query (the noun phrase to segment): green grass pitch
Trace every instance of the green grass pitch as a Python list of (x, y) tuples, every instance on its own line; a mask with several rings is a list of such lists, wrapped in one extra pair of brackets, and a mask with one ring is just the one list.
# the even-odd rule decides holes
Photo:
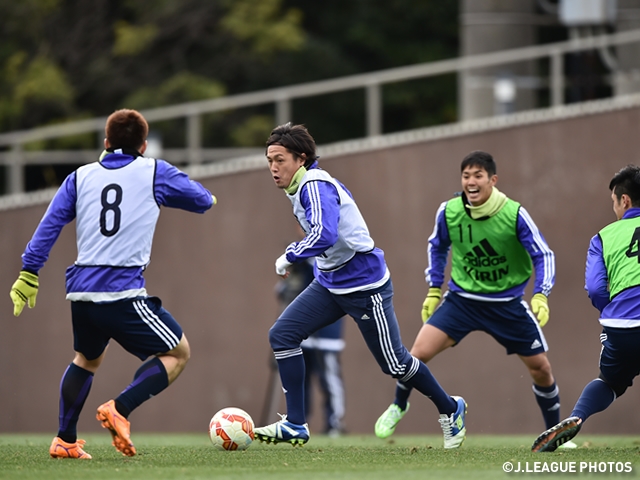
[[(83, 436), (87, 442), (85, 450), (93, 456), (92, 460), (50, 459), (47, 453), (53, 435), (27, 434), (0, 434), (0, 479), (80, 479), (84, 480), (105, 479), (258, 479), (263, 480), (310, 479), (329, 479), (334, 480), (360, 478), (368, 480), (451, 479), (504, 479), (542, 475), (544, 479), (574, 477), (607, 478), (636, 477), (640, 469), (640, 436), (608, 436), (581, 434), (575, 440), (581, 447), (574, 450), (560, 450), (554, 453), (530, 453), (530, 446), (535, 436), (506, 436), (474, 435), (468, 437), (461, 449), (449, 451), (442, 449), (442, 436), (418, 436), (400, 435), (384, 441), (371, 436), (348, 435), (335, 439), (313, 434), (311, 440), (305, 447), (292, 447), (288, 444), (268, 445), (255, 442), (244, 452), (225, 452), (215, 450), (204, 434), (136, 434), (132, 436), (139, 454), (133, 458), (124, 457), (111, 446), (109, 434), (94, 434)], [(517, 472), (505, 473), (503, 468), (508, 461)], [(563, 473), (573, 467), (576, 473)]]

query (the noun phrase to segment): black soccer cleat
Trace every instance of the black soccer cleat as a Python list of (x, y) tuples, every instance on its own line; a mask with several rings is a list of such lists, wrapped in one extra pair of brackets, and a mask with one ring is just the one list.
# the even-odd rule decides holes
[(534, 442), (532, 446), (532, 452), (552, 452), (562, 445), (574, 438), (580, 430), (582, 425), (582, 420), (578, 417), (569, 417), (541, 434)]

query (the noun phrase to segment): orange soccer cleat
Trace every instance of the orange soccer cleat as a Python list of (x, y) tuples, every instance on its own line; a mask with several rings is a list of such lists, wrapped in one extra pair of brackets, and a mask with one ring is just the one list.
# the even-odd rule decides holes
[(103, 428), (108, 429), (112, 436), (112, 445), (125, 456), (132, 456), (136, 455), (136, 450), (130, 439), (130, 422), (115, 410), (115, 400), (111, 400), (98, 407), (96, 417), (101, 423)]
[(58, 437), (55, 437), (51, 444), (49, 452), (52, 458), (62, 458), (85, 459), (92, 459), (91, 455), (85, 452), (82, 448), (85, 444), (85, 440), (79, 439), (74, 443), (69, 443), (65, 442)]

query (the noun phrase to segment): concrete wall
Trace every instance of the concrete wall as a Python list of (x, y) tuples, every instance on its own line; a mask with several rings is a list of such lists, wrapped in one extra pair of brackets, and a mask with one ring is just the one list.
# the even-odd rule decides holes
[[(421, 324), (419, 310), (426, 291), (423, 277), (427, 241), (438, 205), (459, 189), (459, 162), (470, 150), (481, 149), (491, 152), (498, 162), (499, 188), (525, 205), (557, 254), (557, 284), (550, 298), (551, 318), (544, 331), (551, 348), (550, 356), (563, 398), (562, 416), (568, 415), (583, 386), (597, 375), (599, 348), (597, 314), (583, 290), (584, 259), (590, 237), (614, 219), (607, 187), (611, 176), (625, 164), (640, 161), (639, 108), (564, 120), (321, 160), (322, 166), (349, 186), (363, 212), (377, 245), (385, 250), (396, 291), (395, 304), (405, 342), (409, 347)], [(155, 238), (153, 259), (146, 275), (149, 293), (157, 295), (182, 324), (192, 346), (192, 360), (175, 384), (131, 414), (133, 433), (143, 431), (206, 431), (209, 418), (221, 407), (232, 405), (244, 408), (260, 422), (269, 382), (271, 355), (266, 334), (276, 316), (274, 261), (296, 232), (289, 202), (273, 185), (265, 165), (263, 170), (206, 179), (203, 183), (219, 198), (219, 204), (202, 216), (166, 209), (161, 216)], [(3, 325), (0, 341), (0, 401), (5, 413), (0, 419), (0, 432), (52, 432), (57, 430), (58, 388), (61, 375), (73, 356), (69, 304), (64, 299), (64, 270), (76, 258), (73, 225), (64, 230), (40, 276), (40, 290), (37, 307), (14, 319), (8, 292), (20, 268), (20, 256), (46, 205), (0, 212), (0, 309)], [(502, 348), (484, 334), (475, 333), (431, 362), (430, 367), (449, 394), (464, 395), (469, 404), (468, 433), (537, 433), (544, 428), (526, 370), (517, 357), (507, 357)], [(374, 421), (393, 399), (394, 381), (381, 373), (352, 322), (347, 322), (344, 358), (347, 400), (346, 426), (351, 433), (372, 433)], [(101, 430), (94, 418), (95, 406), (115, 396), (128, 384), (139, 363), (114, 343), (96, 377), (79, 426), (80, 433)], [(608, 410), (589, 421), (589, 432), (638, 433), (640, 417), (626, 415), (637, 404), (640, 390), (632, 388)], [(439, 433), (436, 408), (426, 399), (414, 393), (410, 413), (398, 429), (398, 433)], [(311, 420), (312, 429), (319, 430), (317, 414)], [(278, 419), (273, 410), (267, 420)], [(275, 410), (285, 413), (282, 402)]]
[[(460, 17), (459, 21), (460, 57), (535, 45), (537, 41), (537, 27), (541, 15), (536, 14), (536, 0), (459, 0)], [(535, 90), (529, 86), (537, 81), (537, 62), (530, 60), (463, 71), (458, 74), (458, 92), (459, 96), (458, 115), (459, 121), (487, 117), (499, 114), (529, 110), (536, 107), (537, 102)], [(514, 100), (500, 105), (494, 97), (494, 82), (500, 78), (514, 82), (516, 90)]]

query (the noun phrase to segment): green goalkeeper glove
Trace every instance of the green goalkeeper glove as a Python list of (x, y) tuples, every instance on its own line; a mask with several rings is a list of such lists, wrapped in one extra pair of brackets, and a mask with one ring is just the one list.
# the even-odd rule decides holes
[(35, 307), (39, 284), (37, 275), (23, 270), (20, 273), (18, 278), (14, 283), (9, 294), (14, 305), (14, 316), (18, 317), (21, 313), (26, 303), (28, 302), (29, 308)]
[(546, 296), (542, 293), (538, 293), (532, 296), (531, 303), (532, 311), (537, 317), (540, 327), (544, 327), (549, 319), (549, 311), (548, 300)]
[(428, 289), (428, 294), (423, 303), (422, 310), (422, 319), (423, 323), (426, 323), (431, 315), (433, 314), (440, 301), (441, 297), (441, 288), (437, 287), (432, 287)]

